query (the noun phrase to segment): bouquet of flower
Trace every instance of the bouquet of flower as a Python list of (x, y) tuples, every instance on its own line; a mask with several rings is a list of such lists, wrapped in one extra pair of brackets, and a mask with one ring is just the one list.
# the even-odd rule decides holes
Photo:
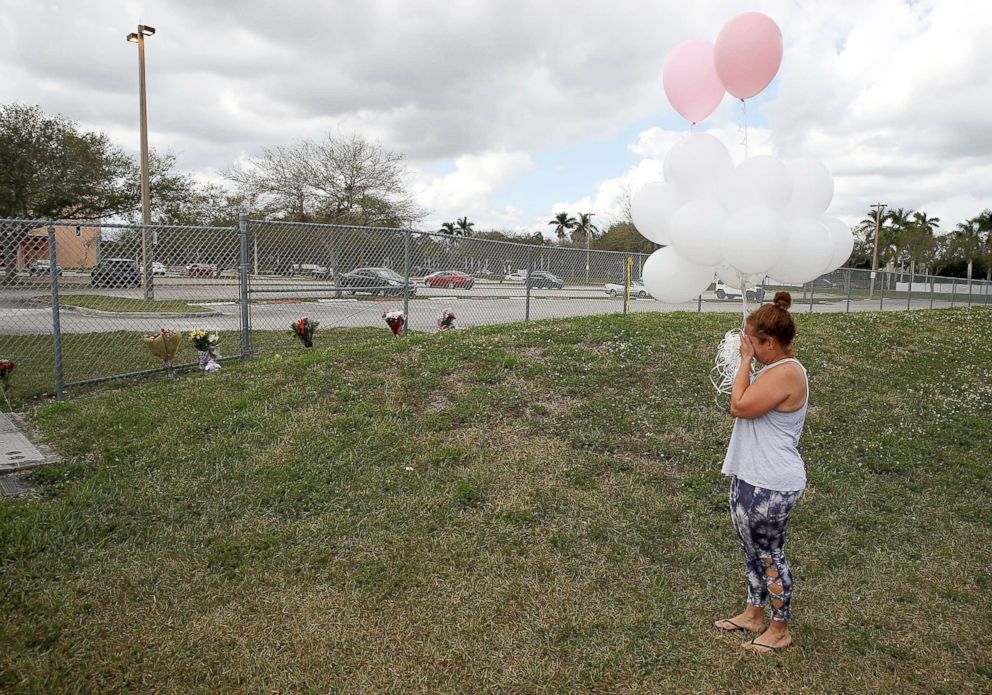
[(398, 310), (386, 312), (382, 315), (384, 319), (394, 335), (399, 336), (403, 329), (405, 322), (405, 318), (403, 312)]
[(161, 328), (159, 333), (155, 334), (144, 334), (143, 341), (153, 355), (162, 360), (171, 379), (172, 373), (172, 365), (181, 340), (181, 335), (177, 332), (165, 328)]
[(319, 322), (306, 317), (302, 317), (291, 324), (292, 331), (303, 343), (304, 347), (309, 348), (313, 347), (313, 336), (316, 330), (319, 326)]
[(6, 359), (0, 359), (0, 383), (4, 397), (9, 409), (12, 410), (8, 397), (8, 393), (10, 386), (10, 381), (11, 375), (17, 365), (12, 360)]
[(190, 332), (187, 337), (189, 341), (199, 353), (199, 365), (201, 369), (210, 373), (214, 372), (220, 369), (220, 364), (216, 361), (220, 357), (218, 348), (219, 340), (219, 336), (215, 333), (209, 332), (203, 329), (199, 329)]
[(445, 331), (450, 330), (454, 328), (455, 315), (450, 308), (445, 310), (444, 310), (437, 320), (437, 325), (440, 331)]

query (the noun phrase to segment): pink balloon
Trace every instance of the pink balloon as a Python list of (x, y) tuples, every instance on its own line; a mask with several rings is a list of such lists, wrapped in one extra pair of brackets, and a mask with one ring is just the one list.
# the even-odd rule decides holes
[(673, 107), (685, 118), (694, 124), (700, 122), (713, 112), (722, 100), (725, 90), (717, 74), (714, 61), (714, 44), (700, 40), (690, 40), (677, 45), (669, 54), (663, 66), (663, 82), (665, 93)]
[(772, 19), (761, 13), (751, 12), (739, 15), (730, 20), (721, 30), (715, 43), (714, 58), (716, 72), (727, 92), (741, 99), (749, 98), (761, 92), (772, 80), (780, 67), (783, 51), (783, 41), (780, 29)]

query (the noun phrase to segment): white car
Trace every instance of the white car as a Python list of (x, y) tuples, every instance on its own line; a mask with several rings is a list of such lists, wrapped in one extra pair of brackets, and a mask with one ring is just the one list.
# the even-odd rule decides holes
[(166, 267), (162, 262), (152, 261), (152, 271), (153, 275), (159, 275), (164, 276), (167, 272)]
[[(738, 299), (742, 296), (739, 288), (730, 286), (718, 279), (715, 286), (715, 293), (718, 299)], [(764, 297), (765, 292), (764, 288), (759, 286), (755, 288), (748, 288), (746, 292), (748, 301), (762, 301)]]
[[(653, 298), (647, 290), (642, 280), (637, 279), (631, 281), (630, 290), (630, 296), (642, 299)], [(604, 291), (611, 297), (623, 296), (627, 290), (623, 284), (607, 283), (604, 287)]]
[(501, 282), (508, 283), (526, 283), (528, 274), (526, 269), (521, 269), (512, 272), (504, 276)]

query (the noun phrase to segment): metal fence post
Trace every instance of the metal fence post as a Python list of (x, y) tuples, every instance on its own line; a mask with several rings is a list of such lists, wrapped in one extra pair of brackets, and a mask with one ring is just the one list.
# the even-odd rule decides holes
[(913, 277), (912, 272), (909, 276), (908, 294), (907, 305), (907, 311), (911, 310), (911, 304), (913, 281)]
[(950, 307), (953, 308), (954, 306), (956, 291), (956, 278), (952, 278), (952, 283), (951, 302)]
[(971, 278), (969, 278), (968, 283), (968, 301), (967, 306), (970, 307), (972, 303), (972, 282)]
[(852, 288), (852, 270), (848, 267), (846, 274), (847, 290), (846, 305), (846, 309), (845, 313), (850, 313), (850, 304)]
[(528, 250), (528, 266), (526, 282), (525, 318), (525, 321), (529, 321), (530, 315), (531, 289), (531, 275), (533, 270), (534, 252), (534, 248), (532, 244)]
[(880, 311), (884, 309), (884, 298), (885, 286), (888, 281), (888, 274), (883, 271), (883, 275), (882, 282), (879, 283), (880, 291)]
[(404, 315), (403, 331), (403, 335), (407, 337), (410, 321), (409, 308), (411, 264), (411, 230), (408, 229), (404, 231), (404, 277), (405, 281), (404, 288), (403, 317)]
[(241, 331), (241, 359), (247, 359), (251, 357), (250, 324), (249, 270), (248, 221), (246, 215), (242, 213), (239, 217), (240, 257), (239, 268), (239, 288)]
[(810, 282), (809, 310), (808, 313), (813, 313), (815, 282), (817, 278)]
[(700, 293), (697, 297), (697, 313), (701, 313), (702, 300), (702, 296)]
[(934, 280), (934, 276), (930, 276), (930, 282), (929, 305), (929, 309), (931, 310), (933, 309), (934, 291), (934, 287), (935, 283)]
[(58, 266), (56, 237), (54, 224), (48, 224), (48, 251), (50, 270), (50, 288), (52, 312), (52, 321), (54, 356), (54, 373), (56, 397), (60, 402), (64, 397), (64, 381), (62, 343), (62, 337), (60, 323), (60, 306), (58, 280)]

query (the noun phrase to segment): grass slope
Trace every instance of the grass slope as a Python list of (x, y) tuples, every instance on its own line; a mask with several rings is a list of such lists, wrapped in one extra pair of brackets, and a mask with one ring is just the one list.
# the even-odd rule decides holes
[(793, 649), (769, 658), (742, 652), (740, 636), (715, 634), (710, 622), (740, 609), (745, 593), (739, 550), (726, 508), (727, 482), (718, 472), (732, 423), (706, 379), (716, 344), (735, 319), (722, 315), (642, 314), (537, 322), (396, 340), (385, 336), (338, 347), (232, 365), (213, 377), (192, 375), (46, 407), (33, 420), (69, 461), (33, 474), (41, 496), (0, 504), (0, 681), (10, 691), (127, 691), (572, 692), (729, 692), (987, 692), (992, 685), (990, 463), (992, 387), (992, 311), (975, 309), (934, 312), (799, 316), (799, 354), (811, 371), (812, 404), (802, 445), (811, 484), (792, 517), (789, 552), (796, 583)]

